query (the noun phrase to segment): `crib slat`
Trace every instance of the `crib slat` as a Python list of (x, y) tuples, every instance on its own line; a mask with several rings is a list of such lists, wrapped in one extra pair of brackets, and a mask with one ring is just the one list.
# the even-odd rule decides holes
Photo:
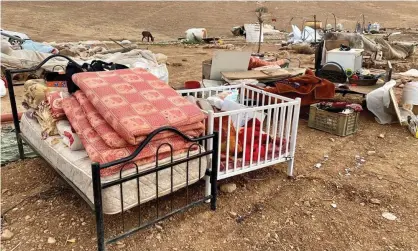
[(228, 170), (229, 166), (229, 157), (230, 153), (229, 149), (230, 145), (230, 141), (229, 139), (230, 139), (231, 123), (231, 116), (228, 116), (228, 120), (227, 137), (228, 141), (227, 139), (226, 152), (226, 170)]
[(238, 142), (239, 142), (238, 138), (240, 126), (240, 121), (241, 113), (239, 113), (236, 117), (236, 128), (235, 143), (235, 147), (234, 164), (233, 168), (235, 172), (236, 170), (237, 165), (238, 151)]
[(285, 120), (286, 111), (288, 107), (286, 106), (281, 109), (280, 121), (279, 138), (280, 139), (279, 144), (279, 158), (283, 157), (282, 156), (282, 150), (283, 146), (282, 141), (284, 132), (284, 128)]
[(286, 147), (285, 145), (286, 152), (285, 150), (286, 156), (288, 156), (289, 148), (290, 137), (290, 133), (292, 121), (293, 107), (295, 106), (291, 105), (293, 106), (289, 106), (287, 117), (286, 126), (287, 126), (286, 131)]
[(246, 111), (245, 116), (245, 120), (244, 131), (243, 148), (243, 157), (242, 168), (244, 168), (246, 159), (246, 154), (244, 153), (246, 153), (247, 137), (247, 133), (248, 125), (247, 120), (248, 122), (248, 114)]
[[(221, 115), (218, 119), (219, 123), (218, 128), (219, 126), (218, 130), (219, 134), (218, 152), (219, 150), (218, 155), (218, 163), (221, 163), (221, 156), (222, 150), (221, 152), (222, 136), (222, 117)], [(227, 171), (228, 170), (225, 170), (225, 174)]]

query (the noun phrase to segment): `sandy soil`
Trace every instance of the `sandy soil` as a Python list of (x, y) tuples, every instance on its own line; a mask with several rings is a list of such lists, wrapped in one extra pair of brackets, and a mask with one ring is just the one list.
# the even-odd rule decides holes
[[(230, 194), (220, 192), (217, 211), (210, 211), (206, 204), (170, 218), (159, 224), (162, 228), (151, 227), (123, 240), (117, 245), (111, 246), (110, 250), (389, 250), (418, 250), (418, 172), (416, 168), (418, 141), (404, 128), (397, 125), (378, 125), (371, 114), (366, 111), (361, 114), (359, 131), (353, 135), (342, 138), (308, 128), (306, 119), (300, 121), (296, 161), (296, 180), (287, 180), (285, 172), (286, 165), (279, 165), (225, 180), (220, 184), (232, 182), (237, 183), (237, 190)], [(255, 3), (155, 3), (60, 3), (9, 3), (2, 3), (2, 27), (26, 32), (31, 36), (51, 41), (67, 40), (106, 39), (110, 36), (132, 38), (144, 28), (157, 30), (160, 38), (177, 38), (187, 28), (193, 26), (205, 26), (215, 34), (228, 36), (229, 27), (252, 19), (253, 14), (239, 15), (255, 8)], [(13, 163), (1, 168), (2, 197), (1, 204), (2, 212), (12, 209), (5, 214), (3, 228), (8, 229), (16, 235), (10, 240), (2, 242), (0, 250), (94, 250), (96, 233), (94, 215), (87, 205), (42, 159), (37, 158)], [(317, 3), (269, 3), (269, 6), (281, 6), (276, 10), (278, 16), (285, 17), (294, 9), (306, 16), (310, 14), (335, 11), (337, 16), (349, 20), (357, 16), (359, 10), (366, 12), (374, 19), (391, 26), (415, 26), (413, 13), (418, 10), (418, 6), (413, 3), (360, 3)], [(213, 51), (200, 48), (184, 48), (180, 46), (150, 46), (151, 51), (167, 54), (171, 63), (181, 63), (182, 67), (169, 65), (170, 85), (180, 87), (185, 80), (201, 79), (201, 61), (210, 57)], [(120, 216), (107, 216), (106, 220), (108, 235), (120, 230)], [(302, 58), (303, 66), (313, 66), (313, 55), (291, 55)], [(382, 217), (382, 212), (391, 212), (399, 218), (394, 221), (389, 221)], [(137, 220), (134, 209), (124, 220), (129, 223)], [(2, 98), (2, 113), (8, 112), (7, 99)], [(365, 161), (360, 167), (356, 165), (356, 155), (364, 157)], [(192, 187), (194, 194), (202, 191), (202, 184)], [(262, 47), (264, 51), (273, 51), (277, 49), (272, 45)], [(48, 237), (56, 238), (56, 244), (47, 244)], [(63, 25), (75, 19), (79, 20), (71, 26)], [(147, 204), (143, 208), (151, 212), (152, 204)], [(179, 192), (175, 198), (183, 199), (184, 193)], [(185, 10), (185, 6), (196, 7), (194, 11)], [(14, 13), (26, 17), (16, 20)], [(322, 167), (318, 169), (313, 166), (322, 161)], [(381, 20), (381, 12), (385, 12), (385, 20)], [(237, 220), (239, 216), (245, 216), (243, 221)], [(324, 161), (324, 155), (329, 155), (328, 161)], [(256, 50), (248, 45), (247, 50)], [(376, 151), (368, 156), (367, 151)], [(123, 20), (127, 15), (133, 18)], [(71, 15), (67, 19), (63, 13)]]

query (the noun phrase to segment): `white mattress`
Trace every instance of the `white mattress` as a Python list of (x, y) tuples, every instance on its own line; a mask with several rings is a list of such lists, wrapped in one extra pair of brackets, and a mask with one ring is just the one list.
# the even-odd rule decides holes
[[(37, 151), (41, 154), (79, 188), (94, 205), (94, 200), (92, 186), (91, 161), (85, 151), (73, 151), (64, 145), (59, 136), (48, 137), (45, 141), (41, 139), (41, 129), (37, 121), (31, 119), (23, 115), (20, 124), (21, 131), (31, 144), (35, 146)], [(102, 190), (102, 196), (103, 212), (106, 214), (115, 214), (122, 211), (120, 191), (120, 185), (116, 185)], [(155, 172), (140, 178), (140, 204), (156, 198), (156, 177)], [(123, 211), (138, 205), (138, 192), (136, 178), (127, 182), (123, 183), (123, 198), (124, 204)], [(207, 166), (207, 156), (201, 158), (201, 170), (199, 178), (199, 158), (189, 162), (189, 185), (196, 182), (204, 176)], [(175, 191), (186, 186), (186, 163), (184, 163), (173, 167), (173, 190)], [(169, 168), (158, 172), (158, 183), (159, 187), (158, 192), (159, 197), (170, 193), (171, 172)], [(119, 173), (114, 175), (101, 178), (102, 184), (119, 178)], [(144, 170), (155, 167), (155, 162), (141, 167), (140, 170)], [(134, 168), (122, 172), (122, 176), (126, 176), (135, 172)], [(186, 157), (186, 153), (174, 156), (174, 160)], [(159, 165), (170, 162), (169, 158), (160, 161)], [(190, 156), (199, 152), (198, 150), (190, 153)]]

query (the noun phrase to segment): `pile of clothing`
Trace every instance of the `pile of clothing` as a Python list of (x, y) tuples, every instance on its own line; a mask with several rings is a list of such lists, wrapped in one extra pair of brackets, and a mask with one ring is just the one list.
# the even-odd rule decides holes
[[(76, 73), (72, 78), (74, 82), (80, 89), (71, 96), (63, 99), (62, 104), (65, 114), (81, 140), (91, 160), (102, 164), (117, 160), (131, 155), (142, 141), (154, 130), (164, 126), (173, 126), (183, 133), (190, 137), (198, 137), (203, 133), (205, 128), (203, 123), (205, 116), (198, 107), (180, 95), (168, 85), (144, 69), (136, 68), (110, 71)], [(180, 136), (170, 132), (165, 132), (155, 136), (133, 160), (138, 166), (156, 161), (157, 150), (159, 159), (169, 157), (172, 151), (173, 156), (186, 152), (192, 144), (183, 140)], [(120, 166), (114, 166), (100, 171), (102, 176), (112, 175), (120, 170)], [(166, 144), (171, 144), (172, 148)]]

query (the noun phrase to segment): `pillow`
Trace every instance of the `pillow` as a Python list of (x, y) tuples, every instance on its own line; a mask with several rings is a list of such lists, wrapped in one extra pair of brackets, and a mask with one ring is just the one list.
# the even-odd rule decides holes
[(53, 118), (58, 120), (59, 119), (63, 119), (65, 118), (65, 114), (63, 109), (62, 106), (62, 101), (65, 96), (66, 95), (62, 92), (48, 92), (46, 96), (47, 101), (51, 109), (51, 113)]
[(59, 133), (62, 138), (64, 144), (68, 146), (71, 150), (75, 151), (80, 150), (84, 150), (84, 146), (82, 144), (80, 139), (71, 126), (68, 120), (59, 120), (56, 125)]

